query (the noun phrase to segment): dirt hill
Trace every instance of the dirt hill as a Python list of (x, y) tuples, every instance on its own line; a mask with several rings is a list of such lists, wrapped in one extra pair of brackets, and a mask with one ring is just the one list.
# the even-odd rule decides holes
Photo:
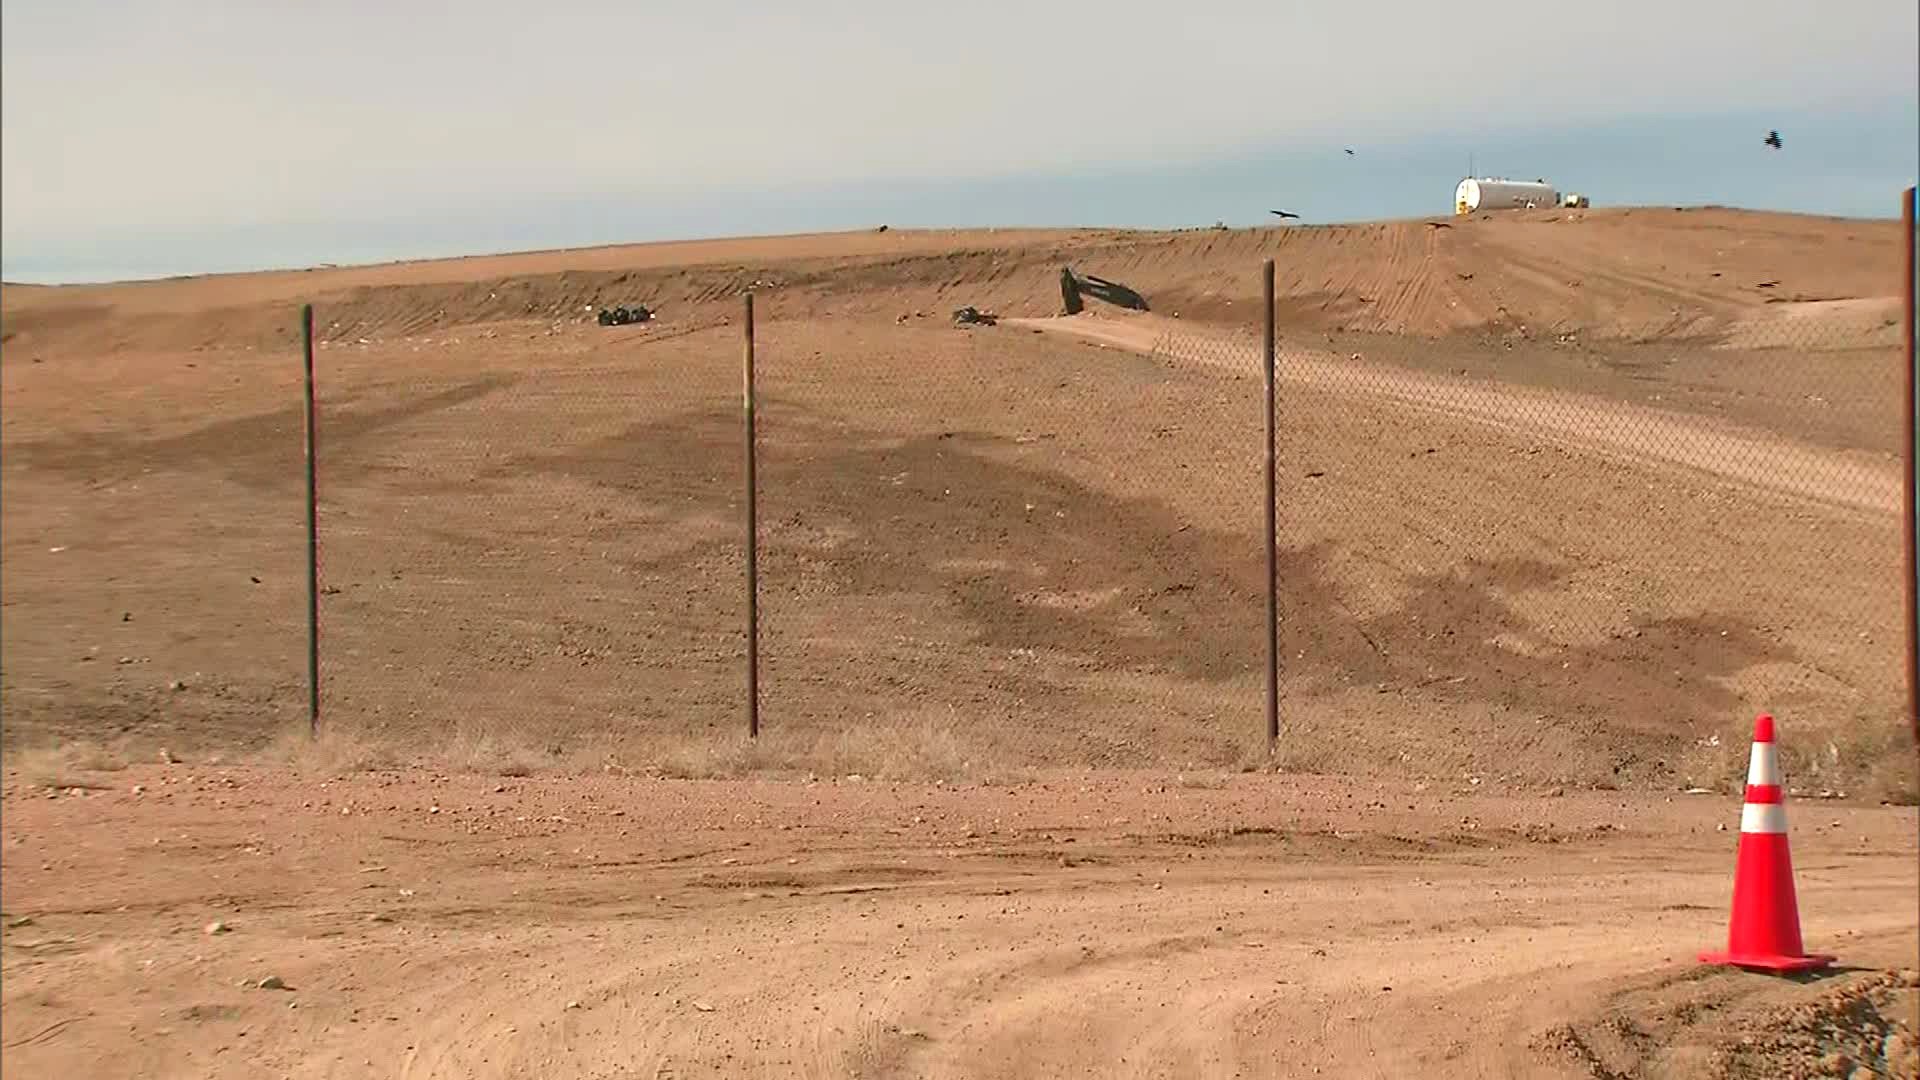
[[(1899, 795), (1912, 789), (1899, 692), (1898, 365), (1890, 347), (1899, 226), (1725, 210), (1617, 209), (1263, 230), (884, 232), (670, 244), (4, 293), (5, 687), (9, 740), (103, 739), (258, 746), (304, 715), (304, 503), (295, 305), (319, 311), (324, 679), (329, 720), (389, 744), (443, 744), (457, 732), (541, 750), (592, 735), (637, 768), (734, 729), (742, 696), (739, 388), (739, 292), (759, 296), (767, 722), (786, 742), (933, 731), (962, 762), (1134, 765), (1250, 761), (1262, 702), (1261, 380), (1251, 354), (1223, 347), (1257, 318), (1260, 260), (1276, 260), (1285, 353), (1279, 489), (1287, 765), (1311, 770), (1481, 777), (1495, 783), (1680, 787), (1736, 781), (1752, 711), (1781, 710), (1793, 768), (1807, 786)], [(1154, 310), (1021, 324), (1057, 311), (1062, 264), (1137, 288)], [(662, 313), (652, 326), (598, 328), (592, 307), (638, 301)], [(964, 303), (1016, 319), (961, 332), (945, 316)]]
[(500, 319), (576, 320), (594, 304), (635, 300), (675, 315), (724, 303), (751, 287), (780, 315), (893, 314), (971, 304), (1015, 316), (1056, 311), (1061, 265), (1126, 283), (1146, 295), (1156, 311), (1209, 321), (1251, 322), (1257, 310), (1260, 260), (1274, 258), (1282, 325), (1295, 330), (1341, 329), (1427, 336), (1483, 331), (1546, 337), (1571, 331), (1601, 338), (1661, 338), (1740, 335), (1763, 343), (1785, 335), (1830, 344), (1891, 344), (1899, 278), (1898, 224), (1730, 210), (1634, 208), (1531, 212), (1355, 225), (1160, 233), (1095, 230), (891, 231), (641, 245), (99, 286), (6, 289), (6, 334), (21, 345), (192, 347), (285, 341), (298, 303), (316, 303), (328, 340), (405, 336)]

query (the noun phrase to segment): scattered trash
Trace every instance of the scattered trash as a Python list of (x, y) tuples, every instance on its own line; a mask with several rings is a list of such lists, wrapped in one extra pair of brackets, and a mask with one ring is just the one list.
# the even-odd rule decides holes
[(643, 305), (636, 305), (632, 307), (618, 306), (611, 308), (601, 308), (596, 315), (599, 326), (614, 326), (644, 323), (650, 321), (653, 317), (651, 310)]

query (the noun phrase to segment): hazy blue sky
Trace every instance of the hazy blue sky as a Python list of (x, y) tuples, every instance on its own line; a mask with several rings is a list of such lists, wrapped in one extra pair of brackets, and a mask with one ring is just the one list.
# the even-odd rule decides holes
[[(1887, 214), (1916, 171), (1916, 4), (1911, 0), (1656, 0), (1524, 5), (1476, 22), (1470, 5), (1395, 0), (917, 4), (872, 0), (795, 4), (386, 0), (382, 2), (9, 0), (0, 9), (0, 267), (9, 280), (96, 278), (873, 224), (1102, 224), (1159, 226), (1258, 221), (1279, 205), (1321, 222), (1444, 212), (1472, 151), (1480, 172), (1545, 177), (1604, 203), (1718, 203), (1861, 215)], [(1759, 143), (1772, 126), (1787, 140), (1778, 154)]]

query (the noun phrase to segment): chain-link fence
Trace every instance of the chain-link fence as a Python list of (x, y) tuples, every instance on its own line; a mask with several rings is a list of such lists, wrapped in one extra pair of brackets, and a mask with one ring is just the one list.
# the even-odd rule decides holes
[(716, 723), (738, 710), (743, 617), (737, 372), (722, 328), (665, 324), (614, 328), (589, 339), (573, 333), (471, 328), (439, 341), (335, 342), (320, 353), (319, 456), (322, 668), (326, 728), (375, 744), (490, 755), (505, 761), (583, 753)]
[[(1807, 789), (1912, 795), (1913, 758), (1903, 739), (1903, 545), (1909, 302), (1864, 224), (1724, 221), (1710, 213), (1620, 212), (1588, 248), (1575, 218), (1294, 230), (1041, 240), (837, 280), (838, 262), (786, 275), (727, 265), (684, 286), (685, 313), (599, 326), (580, 294), (641, 287), (617, 275), (554, 284), (538, 303), (498, 302), (493, 284), (460, 285), (461, 318), (430, 307), (446, 297), (341, 296), (338, 321), (320, 307), (317, 430), (322, 730), (375, 749), (473, 753), (481, 765), (608, 757), (624, 767), (722, 771), (755, 762), (899, 773), (1042, 765), (1211, 765), (1266, 763), (1267, 435), (1260, 260), (1277, 263), (1274, 480), (1280, 766), (1568, 785), (1709, 786), (1736, 779), (1752, 712), (1776, 712), (1794, 781)], [(115, 322), (49, 302), (9, 317), (7, 424), (5, 689), (12, 743), (89, 738), (250, 749), (304, 725), (299, 379), (279, 306), (123, 348)], [(757, 475), (762, 739), (747, 748), (746, 470), (739, 293), (759, 294)], [(1764, 247), (1782, 277), (1722, 278), (1725, 237)], [(1687, 247), (1686, 272), (1657, 270), (1666, 244)], [(1033, 317), (949, 308), (970, 300)]]
[(68, 750), (110, 760), (122, 752), (147, 760), (255, 751), (304, 718), (302, 552), (295, 523), (302, 513), (298, 371), (285, 356), (236, 347), (126, 351), (66, 349), (35, 335), (33, 318), (11, 320), (4, 367), (5, 513), (0, 515), (0, 545), (5, 549), (0, 628), (5, 653), (0, 684), (7, 749)]
[[(761, 740), (746, 748), (748, 606), (739, 316), (538, 333), (518, 323), (387, 342), (333, 341), (324, 352), (320, 436), (323, 663), (328, 724), (394, 743), (423, 739), (543, 754), (599, 749), (626, 765), (722, 770), (746, 757), (847, 770), (1264, 762), (1268, 633), (1263, 332), (1257, 325), (1258, 263), (1163, 305), (1088, 266), (1063, 280), (1065, 317), (1001, 318), (968, 309), (837, 320), (803, 308), (762, 310), (756, 345)], [(1901, 728), (1902, 307), (1898, 298), (1834, 301), (1754, 282), (1765, 302), (1612, 311), (1603, 301), (1536, 326), (1510, 315), (1457, 326), (1408, 322), (1424, 299), (1301, 285), (1282, 261), (1274, 376), (1279, 762), (1284, 767), (1571, 784), (1713, 786), (1736, 773), (1751, 712), (1776, 711), (1803, 785), (1908, 792), (1911, 762), (1891, 750)]]
[[(1901, 739), (1901, 463), (1903, 371), (1896, 300), (1831, 303), (1785, 296), (1714, 327), (1616, 326), (1599, 335), (1568, 328), (1507, 326), (1494, 333), (1437, 336), (1352, 329), (1365, 314), (1282, 329), (1277, 349), (1283, 759), (1307, 768), (1407, 770), (1479, 781), (1513, 777), (1586, 784), (1713, 784), (1727, 780), (1745, 758), (1742, 730), (1755, 710), (1780, 712), (1799, 782), (1815, 789), (1867, 785), (1884, 793), (1911, 792), (1911, 755), (1894, 751)], [(1258, 354), (1207, 329), (1163, 326), (1154, 353), (1178, 369), (1242, 368)], [(1365, 310), (1325, 296), (1322, 311)]]
[(909, 311), (896, 323), (864, 330), (857, 341), (820, 322), (777, 322), (765, 327), (761, 357), (762, 566), (768, 730), (887, 742), (906, 754), (933, 753), (962, 764), (1220, 762), (1245, 752), (1240, 715), (1259, 708), (1263, 654), (1259, 485), (1262, 436), (1258, 371), (1183, 371), (1138, 351), (1056, 335), (1016, 320), (977, 325)]

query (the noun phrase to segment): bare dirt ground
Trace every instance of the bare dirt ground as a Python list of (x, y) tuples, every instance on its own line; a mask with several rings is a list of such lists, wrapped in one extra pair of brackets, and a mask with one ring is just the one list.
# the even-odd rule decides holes
[[(1888, 332), (1898, 236), (1893, 225), (1706, 210), (1615, 210), (1286, 231), (884, 233), (660, 245), (128, 285), (4, 291), (0, 404), (4, 911), (4, 1066), (33, 1074), (534, 1076), (893, 1075), (1821, 1076), (1905, 1066), (1914, 1028), (1914, 815), (1915, 765), (1899, 682), (1898, 363)], [(1759, 709), (1781, 715), (1808, 933), (1852, 965), (1829, 980), (1789, 984), (1691, 966), (1722, 931), (1747, 728)], [(1266, 256), (1279, 264), (1283, 344), (1279, 490), (1283, 737), (1276, 756), (1262, 746), (1261, 376), (1245, 344)], [(758, 294), (764, 738), (743, 741), (739, 291)], [(303, 299), (318, 308), (324, 740), (305, 742), (300, 378), (292, 316)], [(1062, 263), (1140, 288), (1155, 312), (1052, 320)], [(592, 306), (641, 301), (662, 312), (652, 326), (598, 328)], [(1016, 317), (963, 332), (944, 319), (960, 303)], [(241, 989), (271, 973), (292, 990)]]
[(5, 801), (5, 1063), (23, 1075), (531, 1077), (1360, 1076), (1913, 1076), (1916, 877), (1911, 814), (1799, 803), (1795, 844), (1808, 941), (1844, 956), (1835, 974), (1802, 983), (1697, 967), (1691, 954), (1722, 937), (1735, 816), (1723, 797), (1490, 796), (1471, 786), (1105, 772), (1044, 775), (1013, 786), (364, 773), (318, 782), (279, 770), (139, 767), (114, 774), (111, 787), (47, 795), (10, 785)]

